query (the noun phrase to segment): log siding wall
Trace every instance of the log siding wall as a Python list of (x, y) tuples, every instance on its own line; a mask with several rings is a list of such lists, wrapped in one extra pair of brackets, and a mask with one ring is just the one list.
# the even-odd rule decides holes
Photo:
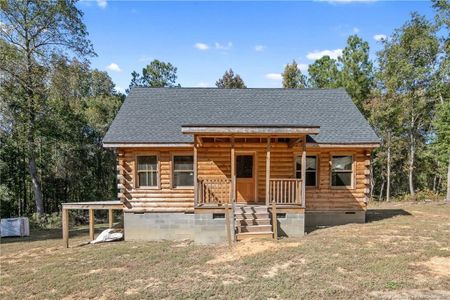
[[(194, 208), (194, 188), (172, 188), (172, 156), (178, 154), (193, 154), (193, 148), (161, 148), (157, 149), (131, 148), (120, 148), (118, 152), (118, 167), (121, 191), (118, 196), (126, 203), (128, 212), (192, 212)], [(370, 149), (307, 147), (307, 155), (316, 155), (318, 159), (317, 187), (306, 187), (306, 211), (352, 211), (365, 210), (369, 186)], [(205, 179), (230, 179), (231, 171), (230, 157), (231, 149), (231, 143), (204, 143), (198, 150), (198, 177)], [(271, 178), (295, 178), (295, 158), (302, 152), (299, 146), (288, 148), (287, 143), (271, 143)], [(140, 188), (136, 186), (136, 156), (147, 155), (157, 155), (159, 159), (159, 188)], [(254, 152), (256, 161), (257, 198), (259, 202), (265, 202), (266, 143), (235, 143), (235, 150), (237, 154), (244, 152)], [(332, 155), (353, 155), (353, 166), (354, 186), (350, 188), (341, 188), (331, 187), (331, 159)], [(228, 191), (220, 191), (221, 197), (226, 197)]]

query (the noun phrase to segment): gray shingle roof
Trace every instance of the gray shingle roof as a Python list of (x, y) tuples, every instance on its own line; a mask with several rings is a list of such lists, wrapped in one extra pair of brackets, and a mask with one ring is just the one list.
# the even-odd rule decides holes
[(318, 143), (378, 143), (379, 139), (366, 120), (353, 103), (344, 89), (267, 89), (263, 88), (237, 89), (193, 88), (133, 88), (121, 108), (104, 138), (103, 143), (184, 143), (193, 141), (192, 136), (181, 134), (181, 126), (186, 124), (235, 125), (274, 125), (278, 124), (287, 125), (300, 125), (304, 124), (320, 126), (320, 134), (311, 137)]

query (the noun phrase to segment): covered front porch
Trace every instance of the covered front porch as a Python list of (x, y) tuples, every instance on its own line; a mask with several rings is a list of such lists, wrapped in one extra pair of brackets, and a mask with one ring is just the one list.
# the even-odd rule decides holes
[(316, 126), (270, 125), (186, 125), (182, 127), (182, 133), (193, 135), (194, 139), (194, 210), (211, 209), (223, 209), (227, 204), (241, 206), (270, 206), (275, 205), (279, 208), (304, 210), (305, 206), (306, 147), (307, 135), (318, 134), (320, 129)]

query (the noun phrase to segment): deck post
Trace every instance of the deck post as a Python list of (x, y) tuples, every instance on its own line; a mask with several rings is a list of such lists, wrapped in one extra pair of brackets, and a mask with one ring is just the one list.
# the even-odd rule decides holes
[(62, 214), (62, 226), (63, 244), (65, 248), (68, 248), (69, 246), (69, 216), (68, 209), (65, 209), (63, 205)]
[(89, 234), (90, 240), (94, 240), (94, 211), (91, 207), (89, 210)]
[(276, 241), (278, 237), (278, 224), (277, 219), (276, 204), (274, 200), (272, 203), (272, 219), (273, 237)]
[(306, 180), (306, 134), (303, 139), (302, 146), (302, 152), (301, 171), (301, 179), (302, 177), (301, 186), (301, 206), (304, 207), (305, 205), (305, 200)]
[(269, 203), (270, 193), (270, 174), (271, 154), (271, 138), (269, 137), (267, 138), (266, 155), (266, 173), (265, 188), (265, 192), (266, 204), (267, 206), (271, 203)]
[(236, 196), (236, 185), (235, 172), (236, 174), (235, 167), (236, 160), (235, 156), (235, 152), (234, 137), (232, 137), (231, 140), (231, 153), (230, 157), (231, 163), (231, 197), (230, 201), (234, 201)]
[(109, 228), (112, 228), (113, 226), (113, 209), (110, 208), (108, 211), (108, 218), (109, 224)]
[(194, 207), (197, 207), (198, 205), (198, 161), (197, 144), (196, 137), (194, 134), (194, 155), (193, 159), (194, 167)]
[(227, 234), (227, 238), (228, 244), (231, 249), (232, 246), (231, 227), (230, 218), (229, 203), (225, 203), (225, 219)]

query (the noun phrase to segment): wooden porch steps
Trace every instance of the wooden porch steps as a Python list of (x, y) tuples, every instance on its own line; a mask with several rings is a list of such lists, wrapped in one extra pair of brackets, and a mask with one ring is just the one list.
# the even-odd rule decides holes
[(263, 205), (246, 205), (244, 206), (238, 206), (235, 211), (236, 229), (236, 236), (237, 242), (244, 239), (257, 238), (272, 238), (273, 234), (269, 211), (267, 206)]

